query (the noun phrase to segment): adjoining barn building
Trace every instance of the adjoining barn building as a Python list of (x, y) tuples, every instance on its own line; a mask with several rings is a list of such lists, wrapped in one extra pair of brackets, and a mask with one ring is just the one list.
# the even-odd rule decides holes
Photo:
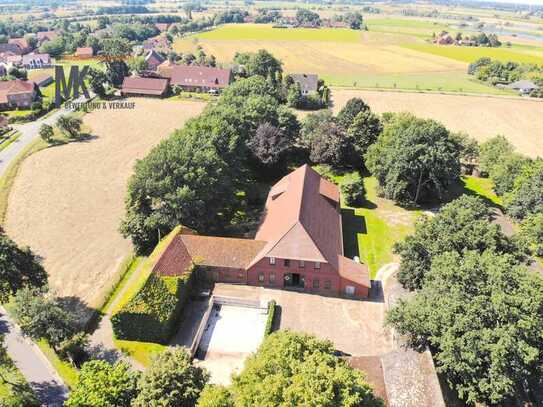
[(304, 165), (287, 175), (272, 187), (267, 198), (263, 218), (254, 240), (203, 236), (182, 232), (173, 239), (154, 268), (158, 274), (172, 276), (181, 275), (193, 264), (199, 265), (213, 281), (289, 289), (325, 295), (342, 296), (364, 298), (368, 296), (371, 285), (368, 267), (344, 256), (342, 225), (340, 207), (340, 194), (337, 186), (323, 178), (308, 165)]
[(121, 93), (124, 96), (143, 96), (162, 97), (167, 94), (169, 81), (168, 79), (158, 78), (145, 78), (133, 76), (129, 77), (125, 77), (122, 84)]
[(159, 74), (164, 77), (170, 79), (171, 86), (180, 86), (184, 91), (205, 92), (214, 91), (218, 92), (226, 87), (232, 82), (233, 78), (231, 70), (219, 68), (191, 65), (180, 65), (174, 64), (169, 61), (166, 61), (157, 68)]

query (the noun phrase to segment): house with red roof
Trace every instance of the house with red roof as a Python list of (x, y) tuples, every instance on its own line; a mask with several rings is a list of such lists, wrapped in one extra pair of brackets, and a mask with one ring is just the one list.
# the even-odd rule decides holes
[(39, 53), (31, 53), (22, 56), (22, 60), (21, 62), (22, 66), (26, 69), (38, 69), (47, 68), (51, 67), (51, 59), (49, 54)]
[(94, 51), (92, 47), (79, 47), (77, 48), (76, 49), (75, 56), (85, 59), (94, 57)]
[(27, 81), (19, 79), (4, 81), (0, 81), (0, 109), (21, 108), (29, 108), (36, 99), (38, 94), (37, 89), (37, 85), (32, 81)]
[(364, 298), (368, 296), (371, 285), (368, 267), (345, 256), (344, 252), (339, 190), (336, 185), (324, 179), (308, 165), (304, 165), (284, 177), (272, 187), (268, 195), (262, 220), (254, 240), (203, 236), (181, 232), (170, 243), (155, 266), (154, 272), (168, 276), (182, 275), (191, 265), (198, 265), (207, 273), (207, 277), (214, 281), (295, 290), (323, 295), (342, 296)]
[(121, 94), (124, 96), (146, 96), (163, 97), (167, 92), (169, 83), (169, 79), (159, 78), (148, 78), (133, 76), (124, 78), (121, 90)]
[(41, 46), (44, 43), (48, 41), (52, 41), (56, 39), (58, 37), (58, 33), (54, 31), (41, 31), (36, 33), (36, 37), (39, 45)]
[(159, 54), (159, 53), (154, 50), (151, 50), (146, 54), (145, 59), (147, 65), (147, 69), (152, 71), (156, 71), (159, 65), (160, 65), (165, 62), (165, 58)]
[(165, 62), (158, 66), (157, 70), (160, 75), (170, 79), (171, 86), (178, 86), (187, 91), (199, 92), (218, 91), (226, 87), (232, 82), (233, 78), (231, 70), (219, 68), (194, 65), (178, 65), (166, 60)]
[(16, 45), (16, 46), (20, 48), (22, 56), (32, 50), (32, 48), (26, 39), (21, 37), (22, 38), (11, 38), (8, 40), (8, 44)]

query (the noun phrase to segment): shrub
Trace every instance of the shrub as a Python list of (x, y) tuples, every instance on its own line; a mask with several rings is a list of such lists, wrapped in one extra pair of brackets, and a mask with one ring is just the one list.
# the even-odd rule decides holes
[(341, 192), (345, 203), (349, 206), (360, 206), (364, 202), (366, 193), (363, 181), (361, 177), (358, 173), (355, 173), (345, 176), (341, 184)]
[(268, 314), (265, 329), (265, 336), (267, 336), (271, 334), (273, 329), (273, 325), (276, 306), (276, 304), (275, 300), (271, 300), (268, 304)]
[(190, 268), (181, 277), (164, 277), (151, 273), (141, 290), (122, 308), (111, 319), (116, 338), (126, 340), (134, 340), (148, 342), (167, 343), (172, 334), (179, 316), (189, 296), (193, 278), (194, 270)]

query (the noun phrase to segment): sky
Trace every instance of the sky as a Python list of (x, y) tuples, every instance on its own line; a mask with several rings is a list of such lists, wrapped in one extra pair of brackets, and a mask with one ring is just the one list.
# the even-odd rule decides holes
[(543, 6), (543, 0), (516, 0), (518, 1), (512, 0), (479, 0), (482, 1), (492, 1), (504, 3), (523, 4), (527, 4), (538, 5)]

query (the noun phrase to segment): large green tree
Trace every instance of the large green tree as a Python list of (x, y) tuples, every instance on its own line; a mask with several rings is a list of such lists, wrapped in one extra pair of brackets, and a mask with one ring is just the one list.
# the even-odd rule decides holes
[(137, 389), (136, 387), (139, 374), (132, 371), (127, 363), (123, 362), (119, 362), (113, 365), (105, 361), (96, 360), (85, 363), (80, 370), (77, 385), (71, 392), (69, 398), (64, 404), (68, 407), (130, 407), (132, 400), (137, 396)]
[(433, 120), (420, 119), (410, 114), (397, 114), (386, 124), (383, 132), (376, 143), (369, 147), (366, 157), (366, 165), (373, 175), (377, 177), (379, 184), (384, 196), (403, 204), (417, 204), (428, 201), (440, 201), (445, 198), (445, 194), (450, 186), (458, 182), (460, 178), (460, 147), (445, 127), (439, 123)]
[(47, 285), (47, 274), (42, 266), (39, 258), (28, 248), (19, 248), (0, 228), (0, 301), (4, 302), (8, 300), (9, 296), (14, 294), (23, 287), (32, 287), (39, 288)]
[(153, 360), (150, 366), (141, 376), (138, 383), (138, 396), (132, 401), (132, 407), (193, 407), (196, 403), (201, 392), (209, 377), (207, 373), (201, 368), (193, 365), (189, 353), (183, 348), (173, 348), (165, 351), (157, 355)]
[(499, 135), (492, 138), (481, 144), (479, 156), (479, 167), (482, 173), (489, 174), (495, 165), (500, 163), (504, 157), (508, 156), (514, 152), (514, 148), (508, 140), (503, 136)]
[(320, 340), (312, 336), (285, 331), (280, 331), (267, 337), (262, 344), (256, 354), (248, 358), (241, 373), (233, 378), (232, 391), (236, 407), (271, 406), (367, 407), (372, 406), (382, 406), (382, 402), (374, 397), (370, 386), (366, 383), (362, 374), (349, 367), (345, 361), (333, 355), (334, 348), (331, 342)]
[(119, 37), (114, 37), (112, 38), (107, 38), (102, 41), (102, 48), (101, 55), (106, 68), (106, 75), (109, 83), (116, 87), (121, 85), (125, 76), (128, 76), (129, 72), (129, 68), (126, 62), (131, 54), (131, 47), (128, 41)]
[(515, 180), (513, 189), (510, 194), (506, 195), (505, 200), (505, 209), (508, 215), (516, 219), (521, 220), (532, 214), (538, 213), (543, 211), (543, 158), (535, 161), (530, 165), (525, 166), (522, 172)]
[(255, 53), (239, 53), (235, 55), (234, 62), (242, 66), (247, 76), (251, 76), (258, 75), (268, 79), (271, 83), (276, 84), (278, 75), (282, 74), (282, 62), (276, 58), (270, 53), (264, 49), (260, 49)]
[(516, 178), (521, 174), (524, 169), (530, 162), (530, 160), (522, 155), (517, 153), (512, 153), (507, 155), (502, 156), (499, 162), (498, 162), (490, 167), (489, 176), (492, 180), (494, 184), (494, 190), (497, 195), (501, 196), (513, 190)]
[(423, 288), (407, 300), (402, 300), (388, 313), (388, 322), (416, 348), (430, 347), (433, 351), (436, 367), (463, 399), (472, 404), (478, 402), (487, 405), (515, 405), (514, 400), (522, 401), (539, 384), (543, 369), (543, 278), (538, 274), (529, 272), (511, 256), (489, 250), (484, 252), (468, 251), (462, 255), (456, 252), (450, 252), (439, 255), (435, 260), (424, 282)]
[(13, 313), (23, 333), (33, 339), (37, 340), (43, 338), (56, 349), (64, 341), (72, 337), (76, 331), (76, 323), (71, 314), (61, 307), (55, 299), (35, 289), (25, 288), (21, 288), (14, 297), (13, 306)]
[(516, 245), (502, 233), (499, 225), (491, 223), (492, 212), (481, 199), (464, 195), (443, 207), (439, 213), (433, 217), (423, 217), (417, 222), (414, 233), (395, 245), (394, 250), (401, 258), (400, 269), (397, 277), (404, 287), (411, 289), (420, 289), (435, 257), (444, 252), (453, 251), (461, 254), (465, 250), (474, 250), (480, 252), (490, 249), (500, 253), (513, 253), (520, 261), (522, 257)]
[(197, 407), (234, 407), (234, 403), (232, 395), (228, 389), (222, 386), (210, 385), (206, 385), (203, 390), (198, 400)]

